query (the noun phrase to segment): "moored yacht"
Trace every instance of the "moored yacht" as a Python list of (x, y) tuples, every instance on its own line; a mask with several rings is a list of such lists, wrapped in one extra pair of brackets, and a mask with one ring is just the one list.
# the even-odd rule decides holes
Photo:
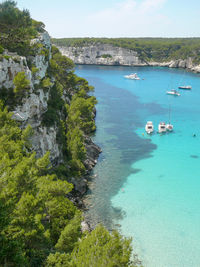
[(166, 126), (166, 130), (170, 132), (173, 131), (173, 125), (170, 123), (171, 119), (171, 105), (169, 105), (169, 121)]
[(166, 94), (170, 95), (179, 96), (181, 96), (179, 95), (181, 94), (174, 89), (169, 90), (171, 91), (166, 91)]
[(125, 75), (124, 77), (128, 79), (136, 80), (140, 80), (140, 79), (137, 74), (138, 73), (132, 73), (129, 75)]
[(149, 121), (146, 123), (145, 130), (148, 134), (151, 134), (154, 130), (153, 124), (152, 121)]
[(190, 85), (185, 85), (177, 87), (180, 89), (191, 90), (192, 88), (192, 86)]
[(165, 122), (160, 122), (158, 126), (158, 132), (161, 133), (165, 133), (167, 130)]

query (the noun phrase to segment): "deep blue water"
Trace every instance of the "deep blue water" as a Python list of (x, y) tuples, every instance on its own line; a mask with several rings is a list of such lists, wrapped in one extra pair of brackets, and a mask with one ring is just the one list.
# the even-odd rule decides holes
[[(93, 141), (100, 145), (103, 151), (93, 173), (94, 177), (88, 197), (90, 208), (86, 215), (95, 222), (102, 222), (109, 228), (117, 226), (124, 235), (133, 237), (134, 252), (138, 253), (139, 257), (147, 267), (200, 267), (200, 120), (200, 75), (181, 70), (155, 67), (121, 67), (99, 66), (77, 66), (76, 73), (80, 76), (86, 78), (95, 88), (94, 94), (98, 99), (96, 120), (97, 128)], [(147, 121), (152, 120), (156, 129), (160, 121), (169, 121), (169, 107), (171, 107), (171, 121), (174, 126), (173, 133), (160, 135), (155, 132), (152, 136), (148, 136), (143, 129)], [(180, 90), (181, 96), (177, 97), (166, 95), (166, 90), (175, 89), (181, 84), (189, 84), (193, 86), (191, 91)], [(123, 76), (132, 72), (137, 72), (142, 79), (138, 81), (125, 79)], [(195, 132), (196, 137), (192, 137)]]

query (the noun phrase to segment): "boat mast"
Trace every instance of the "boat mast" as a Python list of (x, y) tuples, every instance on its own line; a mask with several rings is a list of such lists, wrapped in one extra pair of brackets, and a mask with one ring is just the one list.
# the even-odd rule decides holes
[(171, 117), (171, 105), (169, 103), (169, 123), (170, 125)]

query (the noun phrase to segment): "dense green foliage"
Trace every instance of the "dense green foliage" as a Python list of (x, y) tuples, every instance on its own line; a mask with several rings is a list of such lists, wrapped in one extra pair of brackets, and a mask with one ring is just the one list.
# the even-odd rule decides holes
[(48, 157), (48, 153), (42, 158), (36, 158), (35, 153), (30, 151), (29, 137), (32, 132), (30, 126), (23, 130), (17, 126), (16, 122), (11, 119), (11, 115), (1, 103), (0, 112), (0, 216), (0, 266), (97, 266), (132, 266), (130, 260), (131, 249), (130, 240), (124, 239), (116, 232), (110, 233), (101, 226), (97, 227), (92, 233), (82, 234), (80, 230), (81, 214), (68, 198), (66, 197), (72, 188), (72, 185), (53, 174)]
[[(68, 175), (79, 176), (83, 175), (85, 171), (84, 161), (86, 156), (86, 151), (84, 141), (84, 135), (89, 134), (95, 130), (94, 113), (94, 107), (97, 102), (95, 96), (89, 96), (87, 93), (94, 89), (92, 88), (85, 79), (78, 77), (74, 74), (74, 64), (70, 59), (63, 56), (61, 54), (57, 48), (53, 46), (52, 49), (52, 57), (50, 61), (50, 65), (48, 71), (48, 76), (42, 80), (41, 84), (44, 89), (50, 87), (50, 97), (48, 103), (48, 109), (43, 118), (43, 124), (48, 127), (56, 124), (59, 130), (57, 136), (58, 142), (62, 145), (66, 163), (70, 167), (66, 171)], [(56, 81), (52, 87), (51, 86), (50, 77), (54, 77)], [(65, 104), (64, 98), (67, 98), (70, 102), (70, 104)]]
[(131, 248), (130, 244), (131, 240), (123, 238), (119, 233), (115, 231), (111, 234), (102, 226), (100, 225), (90, 233), (84, 238), (78, 242), (76, 246), (71, 255), (71, 260), (69, 264), (69, 256), (64, 253), (64, 254), (57, 253), (48, 257), (47, 262), (47, 267), (58, 267), (62, 266), (67, 267), (67, 266), (80, 267), (119, 267), (134, 266), (133, 262), (130, 260), (131, 252)]
[(27, 10), (20, 11), (16, 6), (16, 2), (11, 0), (7, 0), (0, 4), (0, 45), (5, 48), (9, 50), (9, 51), (18, 52), (18, 54), (27, 55), (30, 49), (30, 40), (36, 36), (38, 31), (44, 31), (44, 24), (40, 22), (35, 21), (31, 19), (29, 11)]
[(59, 180), (55, 175), (50, 175), (48, 170), (49, 162), (47, 154), (42, 158), (36, 160), (35, 153), (28, 152), (29, 148), (28, 138), (31, 132), (30, 126), (22, 131), (11, 118), (11, 114), (1, 107), (0, 114), (1, 129), (0, 132), (0, 163), (1, 167), (0, 172), (0, 199), (1, 207), (4, 207), (1, 217), (2, 222), (1, 225), (1, 233), (3, 237), (1, 248), (5, 252), (1, 257), (1, 264), (5, 263), (10, 264), (17, 264), (16, 259), (11, 257), (6, 249), (11, 246), (11, 249), (14, 249), (13, 255), (17, 249), (21, 261), (23, 258), (24, 266), (39, 266), (48, 254), (50, 250), (57, 242), (62, 231), (75, 215), (80, 217), (80, 214), (71, 202), (66, 198), (66, 194), (72, 189), (72, 185), (64, 181)]
[(94, 106), (97, 102), (94, 96), (89, 97), (83, 89), (75, 94), (72, 98), (70, 105), (67, 105), (68, 116), (67, 123), (68, 130), (67, 135), (67, 139), (68, 149), (71, 155), (71, 160), (70, 162), (72, 167), (73, 175), (75, 170), (79, 171), (78, 175), (84, 174), (85, 168), (83, 164), (86, 154), (86, 150), (84, 146), (84, 134), (88, 134), (96, 129), (94, 120), (93, 119), (93, 114)]
[(153, 60), (158, 61), (164, 61), (172, 59), (184, 59), (188, 57), (192, 57), (195, 62), (200, 62), (200, 38), (65, 38), (57, 39), (53, 38), (52, 41), (55, 45), (62, 46), (66, 46), (83, 47), (88, 45), (101, 44), (110, 44), (114, 46), (122, 47), (136, 51), (141, 59), (149, 61)]
[(88, 238), (83, 239), (77, 249), (75, 249), (72, 255), (72, 262), (74, 266), (85, 266), (83, 267), (92, 266), (106, 266), (110, 267), (119, 266), (123, 267), (128, 266), (133, 266), (130, 260), (131, 253), (131, 249), (130, 244), (131, 240), (123, 239), (116, 230), (111, 234), (103, 227), (100, 225), (86, 237)]

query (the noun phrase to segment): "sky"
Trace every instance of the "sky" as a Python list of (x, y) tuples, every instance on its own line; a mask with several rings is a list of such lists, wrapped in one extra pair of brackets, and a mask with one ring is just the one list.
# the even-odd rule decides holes
[(200, 37), (200, 0), (20, 0), (16, 0), (17, 4), (20, 9), (26, 8), (30, 11), (32, 18), (44, 22), (47, 30), (51, 36), (56, 38), (71, 37)]

